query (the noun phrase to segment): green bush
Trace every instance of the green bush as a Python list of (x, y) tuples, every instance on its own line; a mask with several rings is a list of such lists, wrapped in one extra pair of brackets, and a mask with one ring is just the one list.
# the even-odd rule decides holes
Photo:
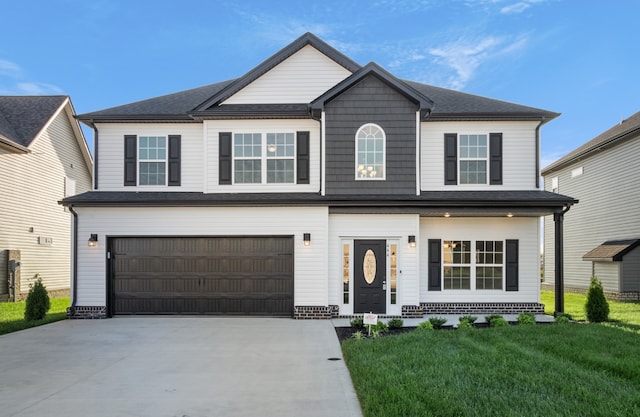
[(490, 327), (504, 327), (509, 325), (509, 323), (500, 315), (492, 315), (487, 317), (487, 321), (488, 321)]
[(36, 282), (30, 288), (26, 301), (24, 317), (26, 321), (34, 321), (43, 319), (50, 308), (50, 300), (46, 289), (42, 282), (41, 278), (38, 278)]
[(492, 320), (498, 318), (502, 318), (502, 315), (497, 314), (493, 314), (491, 315), (485, 316), (485, 320), (487, 324), (490, 324)]
[(466, 319), (461, 319), (459, 323), (457, 328), (460, 329), (470, 329), (474, 328), (474, 327), (473, 323)]
[(555, 318), (555, 323), (559, 324), (563, 324), (570, 323), (571, 320), (570, 315), (562, 313), (559, 313)]
[(442, 317), (433, 317), (429, 318), (429, 321), (435, 329), (440, 329), (447, 321), (447, 319)]
[(433, 330), (434, 328), (431, 322), (429, 321), (424, 321), (426, 322), (421, 322), (416, 328), (417, 331), (420, 331)]
[(388, 328), (391, 329), (398, 329), (403, 327), (403, 320), (399, 318), (393, 318), (388, 321)]
[(601, 283), (597, 277), (592, 277), (590, 285), (587, 293), (587, 297), (585, 307), (587, 318), (590, 322), (603, 322), (608, 319), (609, 311), (609, 305), (605, 297), (603, 288)]
[(521, 325), (534, 325), (536, 324), (535, 317), (532, 313), (528, 313), (524, 312), (518, 315), (517, 320), (518, 324)]
[(372, 325), (370, 331), (372, 337), (377, 337), (389, 331), (389, 328), (387, 324), (381, 321), (378, 321), (376, 325)]
[(363, 317), (354, 317), (350, 322), (351, 327), (356, 329), (360, 329), (364, 328), (363, 319)]
[(472, 324), (477, 320), (477, 318), (476, 316), (468, 315), (463, 315), (465, 316), (461, 316), (459, 319), (460, 322), (466, 321)]

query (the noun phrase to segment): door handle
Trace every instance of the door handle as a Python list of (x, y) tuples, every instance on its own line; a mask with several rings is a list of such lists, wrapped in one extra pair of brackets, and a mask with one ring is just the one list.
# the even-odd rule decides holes
[(386, 280), (382, 282), (382, 289), (385, 290), (386, 290), (386, 285), (387, 287)]

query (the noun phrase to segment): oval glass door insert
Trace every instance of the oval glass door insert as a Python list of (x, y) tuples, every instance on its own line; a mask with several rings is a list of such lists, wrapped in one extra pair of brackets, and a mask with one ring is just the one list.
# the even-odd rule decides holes
[(368, 285), (372, 284), (375, 279), (376, 273), (376, 256), (372, 249), (368, 249), (365, 254), (363, 262), (363, 270), (364, 278)]

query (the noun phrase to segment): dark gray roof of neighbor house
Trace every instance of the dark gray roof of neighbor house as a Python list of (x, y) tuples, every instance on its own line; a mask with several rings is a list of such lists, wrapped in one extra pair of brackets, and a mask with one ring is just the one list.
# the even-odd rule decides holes
[(527, 209), (533, 207), (548, 209), (566, 207), (575, 203), (575, 199), (555, 193), (538, 190), (528, 190), (526, 191), (433, 191), (422, 192), (420, 196), (369, 195), (323, 196), (318, 193), (213, 193), (191, 192), (162, 192), (92, 191), (66, 198), (60, 202), (66, 206), (232, 206), (249, 204), (267, 206), (320, 206), (343, 207), (373, 207), (377, 206), (415, 208), (451, 208), (482, 207), (509, 207)]
[(630, 117), (622, 121), (606, 131), (592, 139), (546, 167), (542, 171), (542, 175), (546, 175), (567, 165), (578, 159), (585, 157), (590, 154), (610, 147), (622, 142), (627, 139), (640, 136), (640, 111)]
[(29, 146), (41, 130), (68, 97), (69, 96), (0, 96), (0, 136), (1, 136), (18, 145), (25, 148)]
[(273, 108), (265, 110), (262, 114), (250, 105), (243, 107), (227, 107), (219, 104), (307, 45), (311, 45), (330, 58), (356, 75), (361, 70), (370, 71), (375, 68), (376, 75), (382, 74), (404, 93), (417, 97), (422, 104), (428, 104), (432, 109), (430, 118), (436, 120), (538, 120), (546, 122), (558, 116), (558, 113), (433, 86), (410, 81), (400, 80), (374, 63), (362, 67), (312, 34), (306, 33), (296, 40), (241, 77), (209, 85), (94, 112), (77, 115), (78, 120), (88, 123), (92, 121), (142, 121), (146, 120), (185, 121), (201, 118), (219, 118), (227, 114), (229, 118), (254, 117), (300, 117), (302, 105), (307, 106), (307, 113), (306, 117), (310, 117), (310, 103), (291, 103), (289, 108)]
[(607, 241), (598, 246), (584, 255), (583, 256), (583, 260), (601, 261), (621, 261), (625, 254), (626, 254), (635, 248), (640, 245), (640, 239), (629, 239), (625, 240), (615, 240)]

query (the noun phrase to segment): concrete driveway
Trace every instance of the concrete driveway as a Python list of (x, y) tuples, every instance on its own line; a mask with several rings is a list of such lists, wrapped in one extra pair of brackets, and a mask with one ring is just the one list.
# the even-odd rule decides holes
[(330, 320), (302, 321), (272, 318), (123, 317), (105, 320), (84, 321), (78, 320), (64, 321), (11, 334), (0, 336), (0, 416), (66, 416), (154, 416), (187, 417), (216, 416), (358, 416), (362, 414)]

